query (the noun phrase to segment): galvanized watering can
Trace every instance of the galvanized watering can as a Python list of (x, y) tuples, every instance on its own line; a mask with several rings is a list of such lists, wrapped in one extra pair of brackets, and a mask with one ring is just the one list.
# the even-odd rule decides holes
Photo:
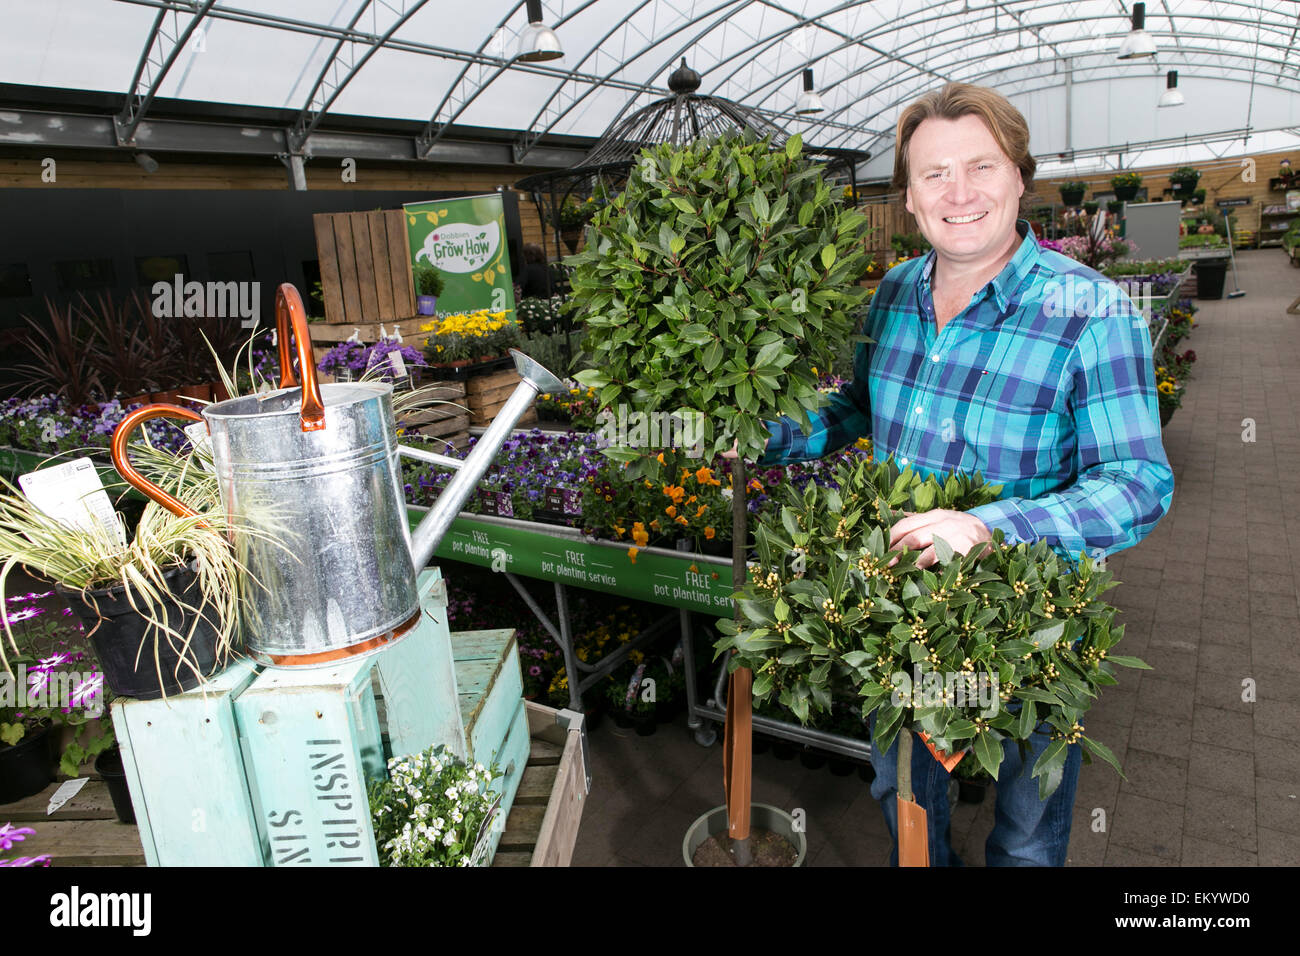
[[(148, 419), (167, 417), (206, 422), (223, 505), (236, 525), (266, 534), (235, 533), (236, 552), (249, 577), (242, 585), (244, 610), (241, 627), (249, 654), (271, 665), (312, 665), (376, 651), (403, 636), (420, 618), (416, 579), (516, 423), (539, 393), (559, 391), (563, 384), (542, 366), (515, 350), (511, 351), (522, 380), (465, 460), (398, 445), (389, 383), (317, 383), (305, 312), (297, 289), (286, 283), (277, 291), (276, 312), (281, 379), (277, 390), (211, 404), (200, 414), (172, 404), (151, 405), (128, 414), (112, 436), (112, 462), (125, 480), (177, 516), (194, 516), (185, 505), (143, 477), (126, 458), (130, 432)], [(409, 527), (398, 455), (458, 470), (413, 534)], [(291, 336), (303, 380), (300, 386), (291, 362)]]

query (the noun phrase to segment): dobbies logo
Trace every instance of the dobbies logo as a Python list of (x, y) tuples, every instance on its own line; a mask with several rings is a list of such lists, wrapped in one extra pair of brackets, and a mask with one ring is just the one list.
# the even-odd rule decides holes
[(147, 892), (121, 893), (82, 893), (77, 885), (73, 885), (68, 893), (56, 893), (51, 898), (50, 926), (58, 928), (117, 927), (129, 927), (135, 936), (149, 936), (151, 931), (151, 894)]
[(172, 282), (158, 281), (152, 287), (152, 314), (160, 318), (240, 318), (243, 329), (257, 328), (260, 315), (260, 281), (238, 282), (210, 282), (185, 281), (182, 274), (175, 274)]

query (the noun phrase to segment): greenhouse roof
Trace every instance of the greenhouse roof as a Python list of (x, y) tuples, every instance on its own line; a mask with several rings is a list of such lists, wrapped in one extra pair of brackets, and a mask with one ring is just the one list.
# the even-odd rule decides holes
[[(952, 80), (991, 85), (1010, 97), (1029, 119), (1033, 152), (1060, 169), (1205, 160), (1223, 155), (1291, 148), (1300, 141), (1300, 55), (1295, 51), (1300, 12), (1297, 3), (1160, 0), (1146, 4), (1146, 29), (1158, 48), (1153, 58), (1117, 60), (1118, 49), (1131, 29), (1132, 4), (1118, 0), (953, 0), (903, 3), (899, 0), (543, 0), (542, 18), (563, 44), (563, 58), (526, 64), (514, 56), (529, 20), (523, 0), (481, 0), (468, 6), (426, 0), (46, 0), (9, 6), (0, 45), (0, 83), (117, 95), (116, 146), (133, 146), (157, 98), (289, 110), (285, 150), (310, 156), (335, 116), (369, 117), (417, 125), (412, 158), (430, 158), (448, 130), (471, 126), (511, 131), (513, 161), (528, 165), (546, 138), (558, 134), (596, 138), (632, 111), (668, 94), (667, 78), (683, 56), (703, 77), (702, 93), (734, 100), (813, 144), (871, 152), (862, 174), (886, 177), (892, 167), (893, 128), (900, 110), (916, 96)], [(804, 70), (811, 68), (824, 110), (809, 116), (794, 112)], [(0, 113), (0, 143), (31, 142), (15, 113)], [(1177, 70), (1185, 107), (1157, 109), (1169, 70)]]

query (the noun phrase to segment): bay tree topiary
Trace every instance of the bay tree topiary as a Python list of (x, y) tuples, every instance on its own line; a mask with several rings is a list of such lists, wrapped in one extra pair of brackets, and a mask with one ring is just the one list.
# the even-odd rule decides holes
[[(666, 144), (645, 149), (630, 172), (626, 189), (591, 220), (585, 251), (571, 258), (572, 305), (587, 329), (583, 345), (595, 366), (577, 375), (582, 384), (596, 389), (601, 408), (624, 406), (641, 413), (691, 413), (702, 416), (703, 434), (691, 455), (712, 458), (738, 441), (740, 454), (754, 459), (762, 452), (768, 433), (762, 421), (788, 415), (808, 426), (807, 414), (827, 401), (817, 389), (817, 370), (829, 370), (836, 351), (853, 336), (866, 291), (854, 284), (867, 267), (863, 214), (844, 206), (818, 166), (804, 157), (798, 135), (774, 152), (769, 141), (739, 135), (676, 147)], [(624, 446), (607, 448), (606, 455), (628, 463), (627, 477), (658, 476), (660, 466), (685, 453)]]

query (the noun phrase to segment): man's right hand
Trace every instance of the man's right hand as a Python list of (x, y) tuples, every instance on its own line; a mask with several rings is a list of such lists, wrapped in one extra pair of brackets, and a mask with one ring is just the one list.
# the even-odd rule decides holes
[(724, 459), (734, 459), (738, 457), (738, 439), (734, 441), (731, 449), (722, 453), (721, 456)]

